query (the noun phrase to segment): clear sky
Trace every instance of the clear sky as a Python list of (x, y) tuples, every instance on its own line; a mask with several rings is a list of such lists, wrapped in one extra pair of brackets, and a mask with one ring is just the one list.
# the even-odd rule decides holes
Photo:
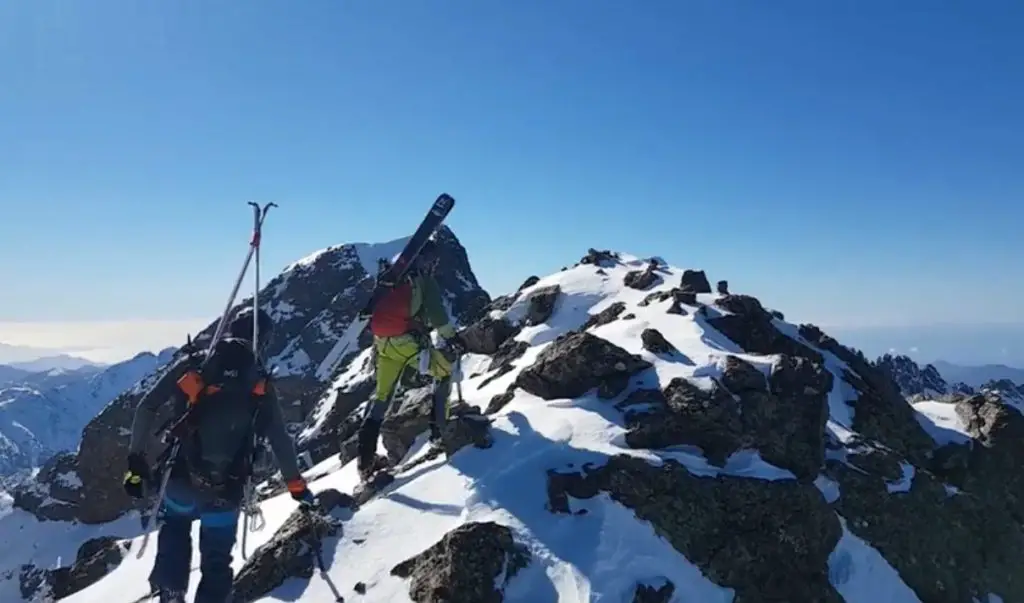
[(408, 234), (435, 195), (446, 190), (459, 200), (449, 222), (468, 249), (478, 278), (495, 295), (575, 261), (591, 246), (660, 255), (682, 267), (702, 268), (800, 321), (839, 326), (1024, 323), (1024, 33), (1024, 3), (1013, 0), (939, 3), (932, 0), (724, 2), (705, 0), (521, 0), (164, 2), (35, 0), (0, 4), (0, 341), (58, 347), (155, 347), (180, 342), (179, 333), (218, 314), (246, 250), (251, 199), (280, 203), (267, 221), (264, 255), (266, 275), (320, 247), (342, 242), (388, 240)]

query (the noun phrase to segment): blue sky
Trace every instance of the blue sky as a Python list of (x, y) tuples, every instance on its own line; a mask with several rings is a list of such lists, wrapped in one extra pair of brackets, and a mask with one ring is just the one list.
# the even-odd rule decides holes
[(0, 325), (33, 321), (204, 321), (219, 311), (246, 249), (250, 199), (279, 202), (266, 227), (264, 266), (268, 274), (320, 247), (347, 241), (387, 240), (408, 234), (437, 192), (448, 191), (460, 201), (449, 222), (469, 250), (478, 278), (495, 295), (572, 262), (592, 246), (663, 256), (679, 266), (700, 268), (800, 320), (840, 326), (1024, 323), (1024, 237), (1024, 6), (1017, 2), (775, 2), (520, 0), (232, 2), (41, 1), (0, 3), (0, 281)]

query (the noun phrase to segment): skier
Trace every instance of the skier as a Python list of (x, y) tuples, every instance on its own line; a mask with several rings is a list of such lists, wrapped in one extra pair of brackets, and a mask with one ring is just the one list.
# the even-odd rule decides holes
[[(389, 289), (372, 310), (369, 326), (373, 335), (376, 387), (359, 430), (357, 470), (365, 482), (376, 472), (376, 450), (381, 424), (401, 379), (407, 369), (416, 366), (437, 380), (429, 425), (431, 442), (437, 443), (441, 437), (441, 429), (447, 418), (448, 399), (451, 389), (452, 362), (465, 348), (450, 322), (444, 305), (440, 287), (433, 275), (439, 260), (437, 244), (429, 239), (399, 283), (388, 282), (386, 269), (379, 282)], [(428, 334), (433, 327), (445, 342), (440, 350), (433, 347)]]
[[(292, 440), (287, 432), (275, 391), (265, 378), (259, 359), (253, 355), (253, 311), (247, 306), (230, 323), (227, 334), (212, 352), (204, 349), (196, 354), (211, 356), (200, 376), (194, 369), (197, 363), (186, 354), (172, 365), (139, 402), (134, 417), (124, 487), (128, 495), (141, 499), (145, 485), (159, 482), (160, 471), (171, 471), (161, 509), (163, 522), (159, 530), (156, 559), (149, 579), (153, 590), (160, 593), (159, 603), (184, 603), (190, 575), (193, 521), (200, 520), (201, 578), (194, 603), (225, 603), (231, 595), (233, 576), (231, 565), (239, 517), (257, 438), (266, 437), (294, 500), (314, 506), (315, 500), (299, 470)], [(178, 458), (168, 459), (161, 470), (152, 471), (143, 454), (158, 410), (169, 399), (185, 406), (179, 388), (196, 404), (190, 429), (182, 439)], [(256, 316), (260, 333), (269, 335), (273, 325), (269, 315), (260, 309)]]

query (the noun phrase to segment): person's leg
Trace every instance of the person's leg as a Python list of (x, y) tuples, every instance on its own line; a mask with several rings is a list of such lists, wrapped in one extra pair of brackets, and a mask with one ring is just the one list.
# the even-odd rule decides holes
[(368, 471), (376, 458), (376, 450), (381, 426), (403, 373), (411, 359), (415, 357), (419, 349), (411, 338), (399, 337), (380, 340), (376, 348), (376, 365), (375, 369), (376, 385), (374, 394), (369, 402), (358, 436), (358, 465), (361, 471)]
[(429, 368), (429, 372), (436, 381), (432, 402), (432, 409), (430, 421), (430, 439), (436, 441), (441, 439), (443, 426), (447, 423), (451, 388), (452, 363), (440, 350), (432, 349)]
[(150, 584), (161, 594), (160, 603), (176, 603), (183, 602), (188, 586), (192, 553), (192, 540), (191, 536), (192, 524), (196, 516), (196, 500), (188, 485), (172, 477), (168, 483), (167, 489), (161, 509), (162, 521), (157, 538), (157, 552), (154, 566), (149, 578)]
[(194, 603), (226, 603), (231, 595), (233, 582), (232, 551), (236, 538), (240, 512), (239, 507), (234, 505), (216, 507), (204, 504), (200, 517), (200, 535), (199, 544), (202, 574)]

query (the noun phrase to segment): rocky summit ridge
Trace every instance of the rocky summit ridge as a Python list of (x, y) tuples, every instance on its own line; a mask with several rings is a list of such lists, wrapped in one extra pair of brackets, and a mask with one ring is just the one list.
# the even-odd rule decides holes
[[(574, 265), (547, 277), (530, 277), (517, 291), (492, 299), (477, 288), (462, 247), (446, 232), (460, 265), (443, 278), (470, 352), (462, 358), (462, 385), (440, 455), (425, 446), (427, 383), (413, 378), (388, 417), (380, 452), (402, 466), (393, 485), (376, 497), (355, 500), (352, 435), (373, 378), (364, 342), (345, 343), (364, 271), (353, 250), (303, 265), (321, 267), (297, 279), (294, 269), (267, 285), (269, 303), (292, 320), (273, 343), (276, 362), (285, 365), (297, 406), (297, 440), (317, 464), (306, 473), (329, 516), (302, 513), (271, 480), (264, 484), (266, 530), (249, 534), (250, 558), (236, 557), (236, 600), (328, 600), (442, 603), (631, 601), (635, 603), (704, 602), (992, 603), (1024, 601), (1024, 473), (1019, 466), (1024, 438), (1024, 416), (1000, 391), (992, 390), (921, 408), (909, 402), (890, 373), (812, 325), (793, 323), (749, 294), (733, 293), (725, 280), (711, 284), (704, 272), (610, 251), (591, 250)], [(62, 517), (19, 501), (20, 510), (0, 520), (0, 534), (16, 521), (25, 530), (41, 530), (28, 511), (63, 525), (89, 525), (86, 551), (57, 571), (43, 552), (11, 574), (25, 597), (60, 591), (70, 603), (129, 601), (145, 592), (152, 548), (139, 560), (124, 554), (139, 542), (113, 484), (92, 470), (91, 454), (119, 460), (117, 444), (101, 447), (84, 439), (77, 456), (42, 471), (36, 496), (58, 497), (53, 471), (73, 471), (83, 484), (76, 495), (61, 500)], [(135, 391), (109, 405), (90, 427), (116, 440)], [(322, 550), (326, 567), (318, 569), (314, 550)]]

